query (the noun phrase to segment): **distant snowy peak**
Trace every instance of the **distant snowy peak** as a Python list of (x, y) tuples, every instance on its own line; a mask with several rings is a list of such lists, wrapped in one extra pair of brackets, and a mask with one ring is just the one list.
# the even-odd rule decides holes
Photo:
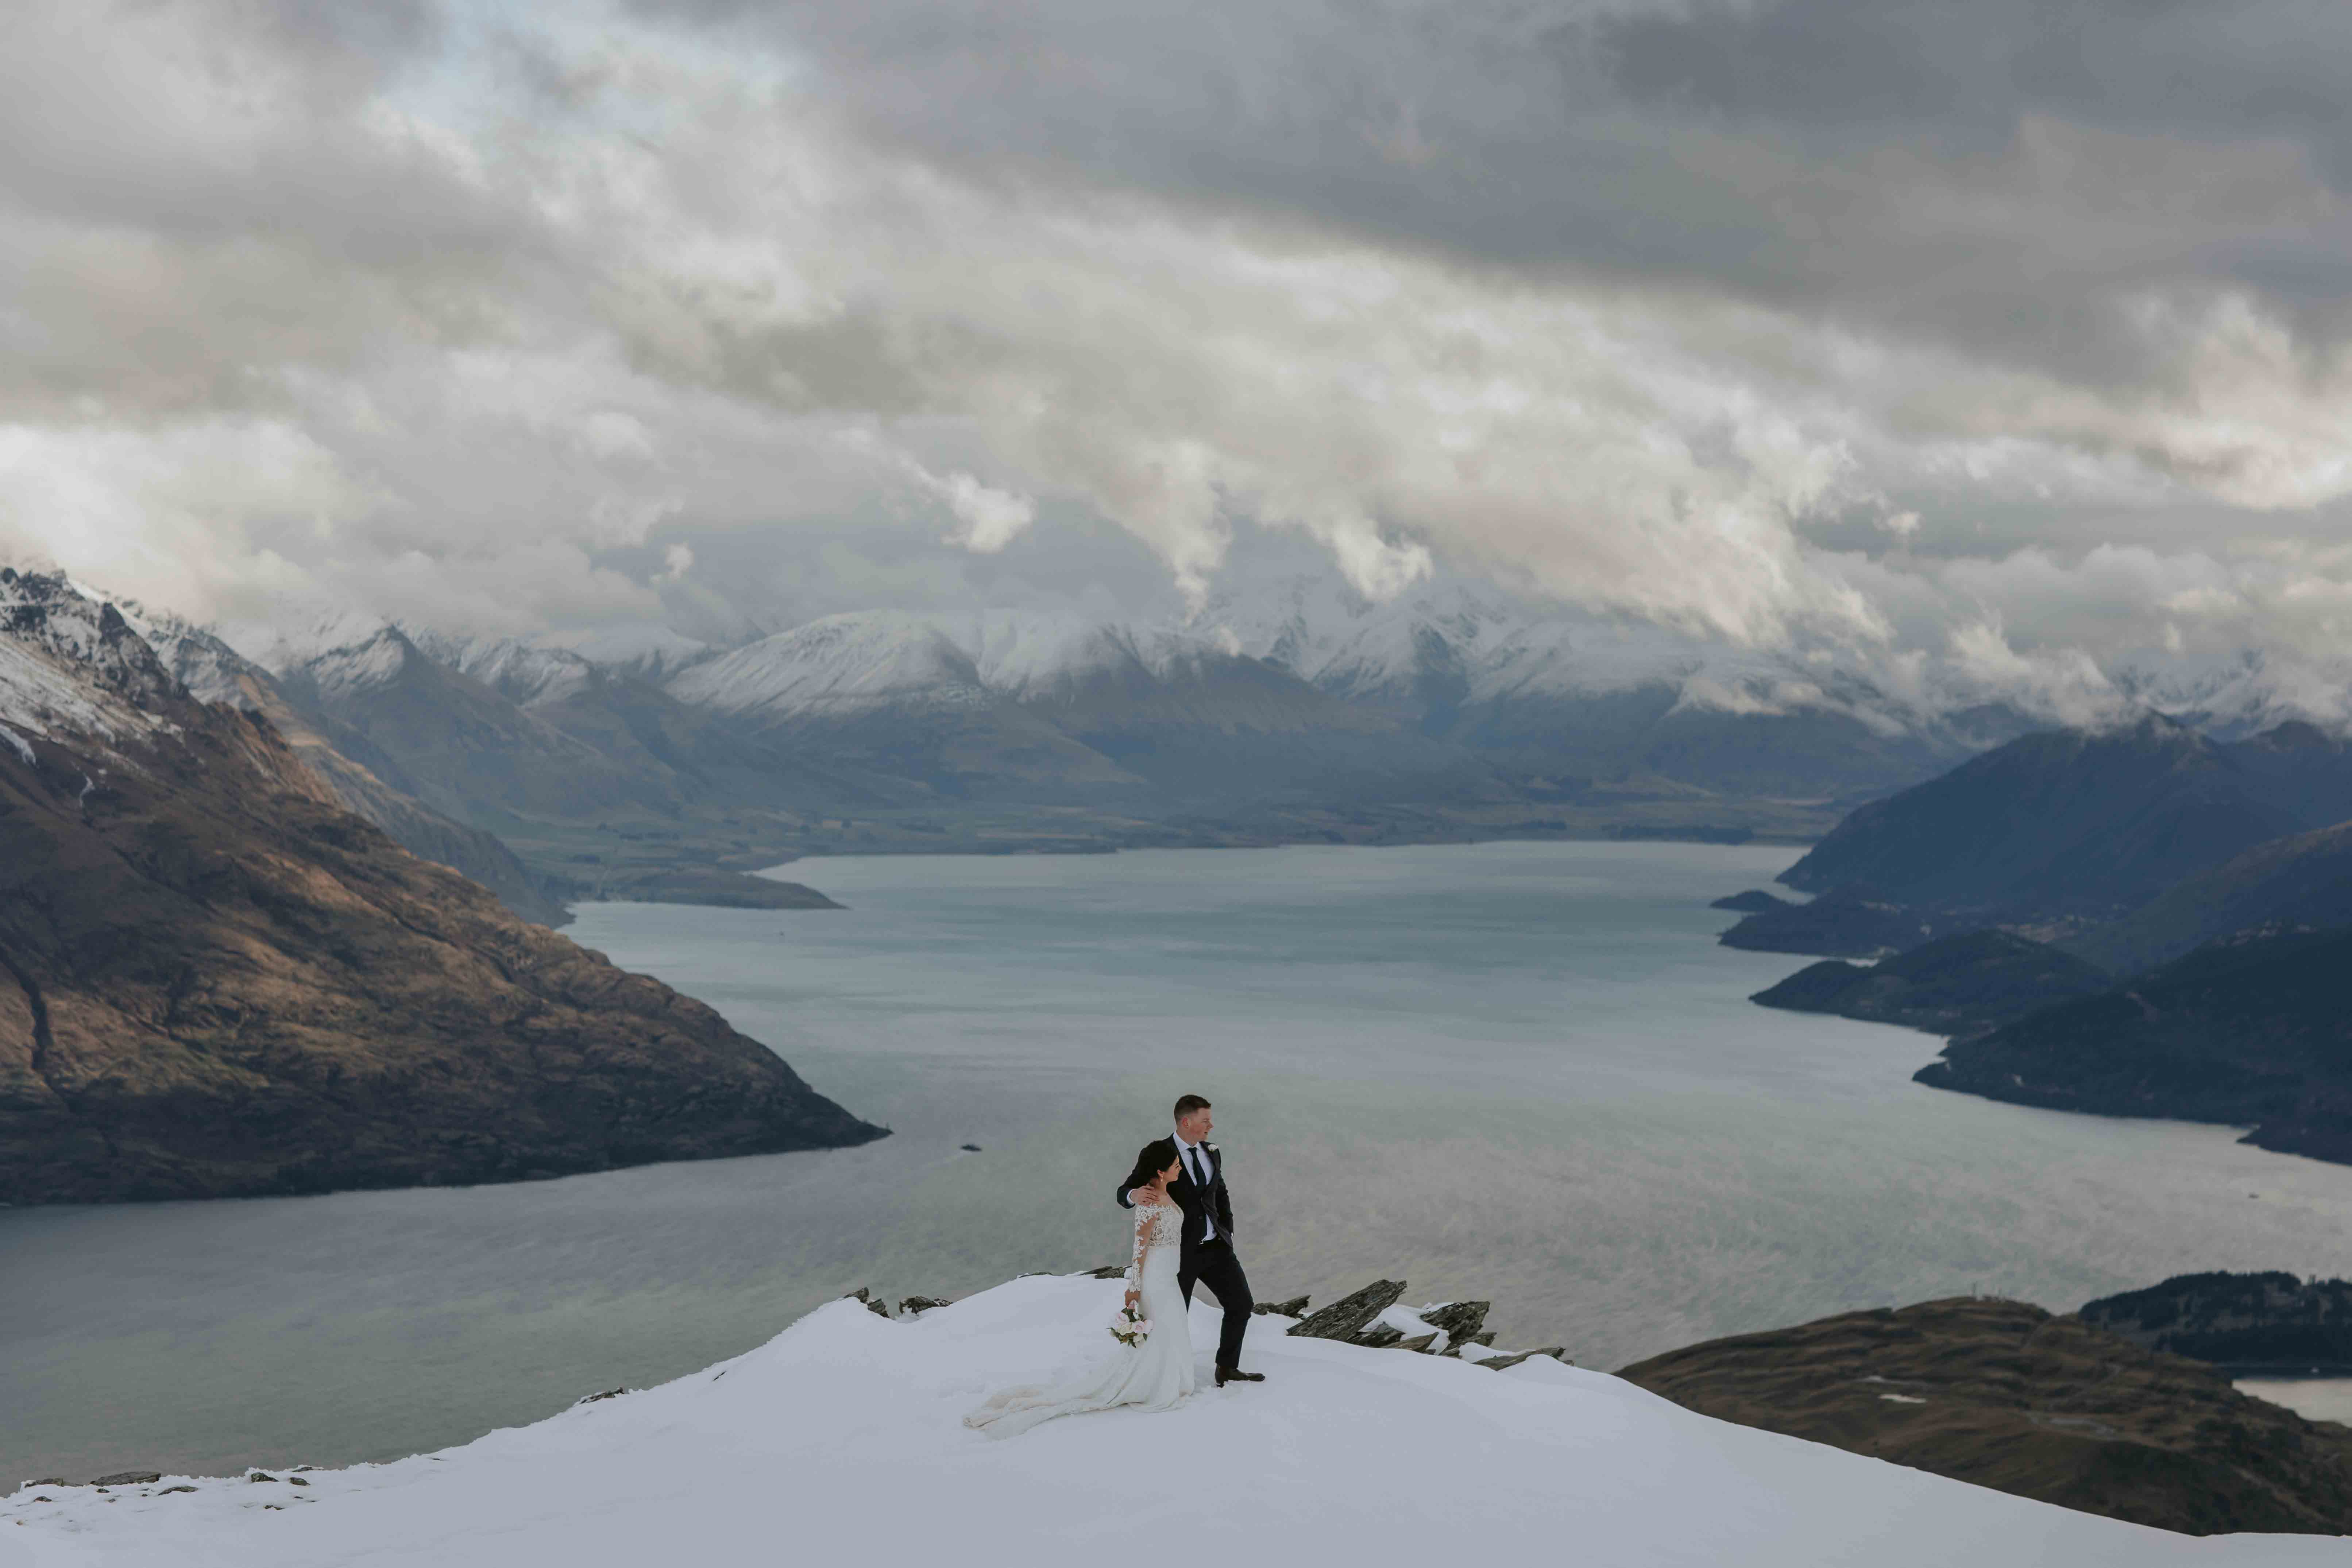
[(537, 645), (508, 637), (483, 637), (404, 626), (400, 628), (420, 650), (441, 664), (493, 689), (520, 707), (529, 708), (560, 701), (583, 690), (596, 679), (594, 666), (574, 650)]
[(669, 693), (683, 702), (719, 712), (784, 718), (799, 715), (839, 716), (893, 707), (986, 706), (992, 700), (971, 656), (929, 619), (891, 610), (832, 616), (773, 636), (691, 667), (667, 683)]
[(1128, 626), (1031, 613), (1001, 612), (984, 616), (968, 626), (945, 627), (951, 639), (971, 651), (981, 681), (992, 690), (1018, 701), (1055, 701), (1080, 690), (1116, 687), (1140, 694), (1159, 688), (1197, 681), (1244, 657), (1229, 638), (1205, 637), (1184, 627)]
[(129, 599), (114, 600), (122, 614), (190, 695), (202, 701), (250, 709), (258, 706), (254, 683), (269, 679), (268, 673), (210, 630), (168, 612), (155, 611)]
[(380, 617), (343, 607), (301, 611), (270, 621), (227, 620), (209, 628), (237, 653), (275, 676), (287, 674), (325, 655), (359, 647), (376, 638), (392, 625)]
[(566, 648), (595, 666), (653, 681), (661, 681), (714, 655), (713, 645), (682, 635), (667, 626), (653, 623), (633, 623), (542, 638), (543, 647)]

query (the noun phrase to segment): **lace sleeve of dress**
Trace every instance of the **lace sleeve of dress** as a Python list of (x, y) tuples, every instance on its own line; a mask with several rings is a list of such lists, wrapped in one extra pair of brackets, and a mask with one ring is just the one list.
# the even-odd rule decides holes
[(1158, 1210), (1157, 1205), (1136, 1204), (1134, 1207), (1134, 1247), (1127, 1279), (1128, 1289), (1139, 1291), (1145, 1257), (1150, 1246)]

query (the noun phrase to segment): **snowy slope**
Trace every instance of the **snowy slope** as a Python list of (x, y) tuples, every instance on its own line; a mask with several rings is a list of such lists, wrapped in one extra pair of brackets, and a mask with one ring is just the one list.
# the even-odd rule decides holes
[(551, 705), (579, 694), (594, 680), (593, 666), (583, 656), (567, 649), (538, 646), (514, 638), (473, 637), (405, 626), (403, 629), (417, 647), (439, 662), (490, 688), (522, 708)]
[(978, 707), (990, 700), (971, 658), (927, 618), (889, 610), (828, 616), (688, 668), (667, 684), (671, 695), (691, 705), (722, 712), (775, 717), (802, 714), (843, 715), (891, 707)]
[(632, 623), (544, 638), (545, 646), (565, 647), (595, 665), (650, 680), (661, 680), (713, 654), (709, 644), (684, 636), (665, 626), (650, 623)]
[[(750, 1355), (661, 1387), (592, 1404), (436, 1455), (288, 1479), (181, 1479), (95, 1494), (87, 1488), (21, 1489), (0, 1505), (0, 1546), (43, 1568), (435, 1564), (435, 1568), (639, 1568), (647, 1563), (1098, 1564), (1175, 1560), (1261, 1563), (1589, 1563), (1602, 1568), (2164, 1568), (2168, 1564), (2341, 1564), (2344, 1542), (2303, 1536), (2183, 1537), (2059, 1509), (1692, 1414), (1614, 1378), (1538, 1360), (1501, 1373), (1444, 1359), (1282, 1336), (1261, 1319), (1246, 1356), (1270, 1376), (1255, 1387), (1202, 1391), (1168, 1415), (1118, 1412), (1062, 1419), (1005, 1441), (967, 1431), (959, 1417), (994, 1386), (1033, 1379), (1101, 1348), (1118, 1285), (1083, 1277), (1033, 1277), (909, 1320), (885, 1321), (847, 1301), (823, 1308)], [(1194, 1344), (1213, 1342), (1214, 1316), (1204, 1300), (1192, 1313)]]
[(21, 574), (0, 568), (0, 748), (30, 763), (32, 740), (65, 737), (86, 742), (118, 742), (171, 729), (170, 722), (150, 710), (163, 699), (177, 693), (176, 683), (120, 612), (58, 574)]

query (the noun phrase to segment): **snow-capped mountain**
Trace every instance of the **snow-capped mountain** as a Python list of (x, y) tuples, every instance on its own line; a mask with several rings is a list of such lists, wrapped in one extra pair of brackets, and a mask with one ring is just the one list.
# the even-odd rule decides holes
[(649, 680), (659, 681), (717, 652), (711, 644), (681, 635), (668, 626), (649, 623), (630, 623), (548, 637), (542, 646), (567, 649), (602, 668)]
[(0, 745), (30, 765), (35, 755), (30, 742), (69, 738), (94, 753), (137, 766), (113, 749), (172, 729), (167, 700), (180, 694), (176, 681), (116, 607), (82, 595), (63, 576), (19, 573), (0, 566)]
[(1228, 639), (1351, 703), (1377, 708), (1426, 736), (1449, 742), (1513, 774), (1532, 779), (1650, 780), (1728, 795), (1823, 797), (1906, 784), (2030, 725), (2028, 718), (1979, 718), (1978, 735), (1880, 689), (1859, 666), (1821, 650), (1809, 656), (1733, 647), (1650, 625), (1521, 604), (1491, 588), (1456, 583), (1433, 584), (1378, 605), (1326, 579), (1302, 578), (1236, 589), (1212, 600), (1192, 624), (1195, 631)]
[(716, 712), (770, 720), (856, 715), (889, 708), (985, 709), (992, 700), (969, 654), (951, 642), (929, 619), (898, 612), (877, 611), (827, 616), (696, 665), (667, 681), (666, 689), (683, 702)]

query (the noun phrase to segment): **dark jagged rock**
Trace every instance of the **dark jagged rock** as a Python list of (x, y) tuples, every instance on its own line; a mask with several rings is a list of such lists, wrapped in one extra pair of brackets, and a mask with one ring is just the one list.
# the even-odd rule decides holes
[(2344, 976), (2352, 971), (2352, 930), (2319, 932), (2253, 933), (2211, 944), (2104, 994), (2050, 1005), (2000, 1029), (1947, 1047), (1943, 1058), (1914, 1075), (1924, 1084), (2048, 1109), (2254, 1126), (2245, 1141), (2261, 1147), (2352, 1163), (2352, 1010), (2345, 1006)]
[(1572, 1360), (1567, 1356), (1564, 1347), (1553, 1346), (1528, 1350), (1482, 1361), (1476, 1364), (1489, 1370), (1503, 1371), (1536, 1357), (1549, 1357), (1568, 1365), (1574, 1365)]
[(625, 1387), (604, 1391), (582, 1397), (574, 1403), (581, 1405), (588, 1404), (612, 1400), (628, 1392)]
[(1433, 1329), (1444, 1332), (1450, 1344), (1459, 1344), (1468, 1341), (1482, 1330), (1486, 1317), (1492, 1308), (1491, 1301), (1477, 1300), (1445, 1303), (1420, 1312), (1419, 1317)]
[(1401, 1337), (1394, 1348), (1403, 1351), (1417, 1353), (1430, 1353), (1438, 1335), (1434, 1332), (1408, 1338)]
[(1109, 1279), (1124, 1278), (1129, 1271), (1129, 1266), (1121, 1263), (1103, 1266), (1086, 1271), (1089, 1277), (1098, 1279)]
[(1759, 889), (1750, 889), (1712, 900), (1708, 908), (1748, 914), (1759, 913), (1791, 907), (1791, 901)]
[(1872, 958), (1913, 948), (1938, 933), (1938, 919), (1921, 910), (1877, 899), (1851, 887), (1827, 891), (1805, 905), (1787, 904), (1742, 919), (1717, 938), (1720, 944), (1742, 950), (1843, 957)]
[(1979, 931), (1937, 939), (1865, 968), (1836, 960), (1815, 963), (1749, 999), (1765, 1006), (1899, 1025), (1946, 1035), (1969, 1035), (1999, 1026), (2053, 1002), (2098, 994), (2111, 987), (2113, 979), (2096, 967), (2053, 946), (1998, 931)]
[(2310, 1420), (2237, 1391), (2215, 1367), (2147, 1350), (2074, 1318), (2057, 1318), (2031, 1304), (1965, 1298), (1833, 1317), (1800, 1326), (1708, 1342), (1625, 1367), (1619, 1375), (1695, 1411), (2083, 1510), (2194, 1534), (2250, 1531), (2337, 1534), (2352, 1528), (2352, 1428)]
[(161, 1472), (147, 1470), (125, 1470), (100, 1477), (86, 1484), (97, 1487), (107, 1487), (148, 1484), (161, 1480)]
[(861, 1303), (870, 1311), (886, 1319), (891, 1316), (889, 1309), (886, 1301), (874, 1297), (870, 1288), (862, 1286), (845, 1294), (843, 1300), (853, 1300)]
[(411, 855), (342, 806), (262, 718), (191, 699), (142, 640), (56, 578), (15, 577), (0, 593), (0, 1202), (26, 1203), (162, 1199), (509, 1180), (671, 1160), (840, 1146), (883, 1135), (806, 1086), (773, 1052), (731, 1029), (712, 1009), (512, 915), (481, 887)]
[(1403, 1331), (1385, 1323), (1375, 1323), (1349, 1337), (1349, 1342), (1370, 1348), (1386, 1348), (1401, 1344), (1406, 1339)]
[(1257, 1315), (1274, 1314), (1295, 1318), (1303, 1318), (1306, 1314), (1309, 1300), (1307, 1296), (1303, 1295), (1280, 1302), (1261, 1302), (1254, 1304), (1253, 1312)]
[(922, 1311), (951, 1305), (950, 1300), (919, 1295), (912, 1295), (903, 1299), (899, 1304), (898, 1310), (901, 1315), (914, 1315)]
[(1382, 1279), (1315, 1312), (1289, 1329), (1288, 1333), (1294, 1336), (1345, 1340), (1351, 1339), (1401, 1298), (1407, 1282)]
[(2248, 1273), (2210, 1272), (2173, 1277), (2154, 1287), (2093, 1300), (2078, 1310), (2083, 1321), (2147, 1348), (2213, 1363), (2239, 1376), (2264, 1372), (2352, 1373), (2352, 1283), (2340, 1279), (2304, 1281), (2285, 1272)]

